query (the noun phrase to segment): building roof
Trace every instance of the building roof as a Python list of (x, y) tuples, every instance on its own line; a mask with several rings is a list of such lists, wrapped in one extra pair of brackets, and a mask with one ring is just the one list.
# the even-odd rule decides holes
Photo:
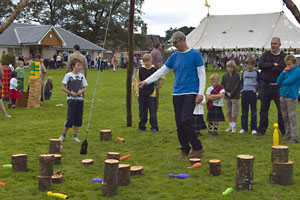
[[(18, 46), (35, 45), (39, 45), (41, 41), (50, 30), (54, 30), (63, 43), (62, 49), (67, 50), (71, 50), (75, 44), (80, 45), (81, 50), (90, 51), (103, 51), (104, 49), (70, 32), (62, 28), (49, 25), (36, 25), (30, 24), (12, 23), (0, 36), (0, 46)], [(62, 47), (54, 46), (52, 47), (60, 49)]]
[(224, 49), (247, 48), (270, 48), (270, 42), (273, 37), (279, 37), (281, 40), (281, 48), (300, 48), (300, 31), (286, 16), (283, 12), (278, 12), (276, 13), (259, 14), (239, 15), (210, 15), (204, 18), (196, 28), (192, 32), (187, 35), (187, 42), (188, 46), (197, 49)]

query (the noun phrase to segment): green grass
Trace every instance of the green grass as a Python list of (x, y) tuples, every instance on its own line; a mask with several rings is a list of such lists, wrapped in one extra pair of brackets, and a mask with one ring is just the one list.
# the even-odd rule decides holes
[[(158, 120), (160, 131), (156, 134), (151, 133), (148, 126), (147, 132), (137, 132), (138, 116), (138, 107), (137, 100), (133, 98), (132, 103), (133, 122), (132, 127), (126, 127), (126, 70), (120, 68), (115, 74), (112, 70), (101, 72), (88, 136), (88, 155), (79, 155), (81, 144), (72, 141), (72, 128), (68, 134), (66, 140), (63, 144), (62, 157), (62, 164), (54, 166), (54, 170), (61, 170), (65, 181), (61, 184), (53, 184), (53, 192), (64, 193), (72, 199), (82, 200), (91, 199), (102, 199), (101, 185), (97, 183), (91, 183), (92, 178), (103, 178), (104, 162), (107, 152), (111, 151), (120, 152), (121, 156), (131, 153), (132, 157), (123, 162), (133, 165), (137, 164), (144, 166), (144, 176), (131, 176), (131, 182), (129, 186), (118, 187), (118, 195), (109, 199), (139, 200), (144, 199), (154, 200), (177, 199), (299, 199), (298, 189), (300, 185), (300, 178), (299, 157), (300, 151), (299, 144), (289, 145), (289, 160), (294, 161), (294, 184), (290, 186), (273, 185), (269, 183), (269, 175), (271, 171), (271, 154), (273, 123), (277, 122), (277, 113), (274, 102), (271, 106), (269, 116), (269, 129), (264, 137), (256, 137), (248, 133), (243, 135), (227, 133), (223, 133), (228, 124), (228, 120), (220, 124), (218, 137), (208, 136), (206, 130), (201, 138), (205, 151), (202, 160), (204, 165), (200, 168), (189, 170), (185, 168), (190, 165), (188, 159), (178, 160), (180, 146), (177, 137), (172, 101), (173, 72), (167, 73), (167, 78), (160, 92), (160, 102), (158, 114)], [(28, 172), (12, 173), (10, 169), (0, 168), (0, 180), (8, 185), (0, 188), (0, 199), (8, 200), (29, 199), (55, 199), (46, 196), (46, 192), (39, 192), (37, 178), (39, 171), (38, 155), (48, 153), (48, 140), (54, 138), (58, 138), (62, 132), (67, 110), (66, 101), (66, 94), (61, 91), (61, 84), (64, 74), (64, 70), (48, 70), (48, 75), (54, 76), (54, 88), (52, 98), (59, 101), (43, 101), (40, 108), (30, 109), (19, 107), (15, 110), (6, 109), (13, 118), (0, 120), (0, 144), (1, 166), (11, 162), (11, 155), (15, 154), (24, 153), (28, 155)], [(252, 191), (234, 191), (229, 195), (224, 197), (220, 194), (228, 187), (234, 187), (235, 182), (236, 158), (237, 154), (249, 154), (254, 156), (254, 183)], [(89, 85), (85, 94), (83, 125), (80, 129), (79, 138), (83, 140), (85, 136), (92, 98), (97, 74), (97, 70), (89, 70), (87, 81)], [(208, 163), (210, 159), (222, 159), (222, 174), (217, 177), (209, 176)], [(111, 129), (113, 133), (112, 141), (100, 142), (99, 129)], [(185, 173), (189, 175), (188, 179), (182, 180), (168, 177), (168, 173)], [(83, 167), (80, 161), (87, 158), (94, 159), (94, 165), (89, 167)], [(118, 142), (115, 137), (125, 137), (126, 143)], [(209, 70), (207, 74), (207, 88), (209, 85), (209, 76), (215, 71)], [(280, 144), (288, 145), (286, 141), (280, 140)], [(238, 131), (241, 127), (239, 117), (238, 124)], [(225, 71), (217, 71), (221, 76)], [(56, 108), (55, 104), (64, 104)]]

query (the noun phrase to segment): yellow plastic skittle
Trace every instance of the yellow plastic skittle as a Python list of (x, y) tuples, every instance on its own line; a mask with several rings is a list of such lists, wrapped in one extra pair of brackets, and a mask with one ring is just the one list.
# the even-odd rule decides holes
[(47, 196), (51, 196), (63, 199), (68, 199), (68, 196), (60, 193), (52, 193), (50, 190), (48, 193), (47, 191)]
[(278, 125), (276, 122), (274, 125), (273, 141), (273, 146), (278, 146), (279, 144), (279, 138), (278, 129)]

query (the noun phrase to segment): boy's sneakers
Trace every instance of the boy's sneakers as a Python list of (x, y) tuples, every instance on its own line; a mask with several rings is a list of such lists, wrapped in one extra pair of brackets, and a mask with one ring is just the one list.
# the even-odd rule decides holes
[(60, 142), (63, 142), (65, 138), (66, 137), (62, 134), (59, 138)]
[(73, 141), (80, 142), (80, 139), (76, 136), (77, 137), (73, 137)]
[(251, 134), (252, 133), (254, 135), (258, 134), (257, 133), (257, 131), (256, 130), (252, 130)]
[(232, 131), (232, 127), (230, 126), (224, 131), (229, 132), (231, 132)]
[(244, 134), (245, 132), (244, 128), (243, 130), (242, 128), (239, 132), (239, 134)]
[(157, 133), (159, 131), (156, 129), (151, 129), (152, 133)]
[(236, 133), (236, 127), (231, 127), (231, 131), (232, 133)]

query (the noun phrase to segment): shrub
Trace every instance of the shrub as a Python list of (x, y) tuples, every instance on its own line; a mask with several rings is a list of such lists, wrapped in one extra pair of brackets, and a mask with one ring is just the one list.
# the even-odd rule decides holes
[(11, 65), (16, 66), (16, 59), (14, 55), (12, 54), (3, 54), (1, 60), (2, 65), (6, 65), (13, 64)]

